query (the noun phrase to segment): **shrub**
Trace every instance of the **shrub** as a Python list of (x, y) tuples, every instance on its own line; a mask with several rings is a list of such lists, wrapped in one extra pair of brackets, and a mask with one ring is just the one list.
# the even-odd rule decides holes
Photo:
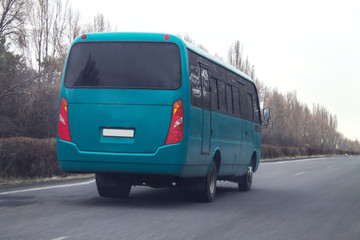
[(346, 152), (343, 150), (336, 150), (328, 149), (317, 147), (312, 147), (309, 145), (307, 145), (301, 148), (291, 147), (281, 147), (272, 145), (262, 144), (261, 158), (265, 159), (269, 159), (287, 157), (305, 157), (321, 155), (330, 155), (337, 154), (342, 155), (346, 153), (349, 154), (360, 154), (357, 152)]
[(56, 138), (41, 139), (37, 139), (22, 137), (15, 137), (13, 138), (6, 138), (0, 139), (0, 177), (15, 178), (20, 177), (24, 178), (37, 177), (50, 177), (56, 175), (64, 175), (60, 169), (58, 164), (56, 150)]
[(263, 144), (262, 147), (261, 158), (279, 158), (283, 156), (283, 154), (280, 147), (279, 147), (272, 145)]
[(283, 156), (289, 157), (293, 157), (300, 156), (300, 152), (298, 148), (292, 147), (281, 147), (281, 151)]

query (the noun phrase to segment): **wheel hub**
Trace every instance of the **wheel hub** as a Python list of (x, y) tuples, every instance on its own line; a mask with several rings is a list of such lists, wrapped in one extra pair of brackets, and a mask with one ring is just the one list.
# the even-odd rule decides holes
[(250, 166), (249, 165), (247, 174), (248, 178), (248, 182), (251, 186), (253, 178), (253, 173), (252, 166)]

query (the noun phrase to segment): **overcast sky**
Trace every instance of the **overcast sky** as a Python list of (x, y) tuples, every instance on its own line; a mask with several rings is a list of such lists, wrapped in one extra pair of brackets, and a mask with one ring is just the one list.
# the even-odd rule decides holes
[(230, 45), (237, 40), (242, 41), (244, 53), (255, 67), (258, 78), (267, 86), (278, 89), (282, 93), (296, 90), (299, 100), (312, 108), (313, 103), (319, 104), (327, 108), (330, 113), (337, 115), (339, 124), (338, 130), (351, 140), (360, 139), (360, 37), (360, 0), (344, 0), (340, 1), (324, 0), (304, 0), (300, 1), (280, 0), (242, 0), (232, 1), (222, 0), (216, 1), (208, 0), (204, 1), (188, 0), (177, 1), (165, 0), (134, 0), (130, 1), (116, 0), (69, 0), (74, 8), (80, 10), (82, 22), (90, 22), (97, 13), (103, 14), (118, 31), (143, 32), (157, 32), (183, 35), (187, 34), (198, 43), (206, 47), (211, 54), (217, 53), (225, 59)]

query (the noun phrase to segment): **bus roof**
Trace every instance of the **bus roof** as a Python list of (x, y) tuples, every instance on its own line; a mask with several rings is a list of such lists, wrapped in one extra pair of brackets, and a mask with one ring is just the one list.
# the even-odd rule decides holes
[(213, 56), (208, 53), (200, 48), (188, 42), (184, 41), (183, 41), (189, 50), (190, 50), (198, 54), (219, 65), (226, 68), (231, 71), (239, 75), (247, 80), (251, 82), (253, 82), (253, 80), (246, 74), (234, 67), (220, 59)]

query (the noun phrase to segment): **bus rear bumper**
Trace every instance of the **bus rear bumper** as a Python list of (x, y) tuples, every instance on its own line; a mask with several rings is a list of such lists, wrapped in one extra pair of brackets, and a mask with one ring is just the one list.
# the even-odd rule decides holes
[(186, 154), (185, 149), (182, 144), (177, 144), (160, 147), (155, 153), (121, 153), (101, 152), (81, 151), (76, 144), (58, 139), (57, 144), (57, 152), (59, 164), (62, 171), (76, 173), (86, 173), (107, 172), (133, 174), (145, 174), (164, 175), (182, 177), (191, 177), (204, 175), (206, 170), (207, 166), (203, 166), (186, 164)]

